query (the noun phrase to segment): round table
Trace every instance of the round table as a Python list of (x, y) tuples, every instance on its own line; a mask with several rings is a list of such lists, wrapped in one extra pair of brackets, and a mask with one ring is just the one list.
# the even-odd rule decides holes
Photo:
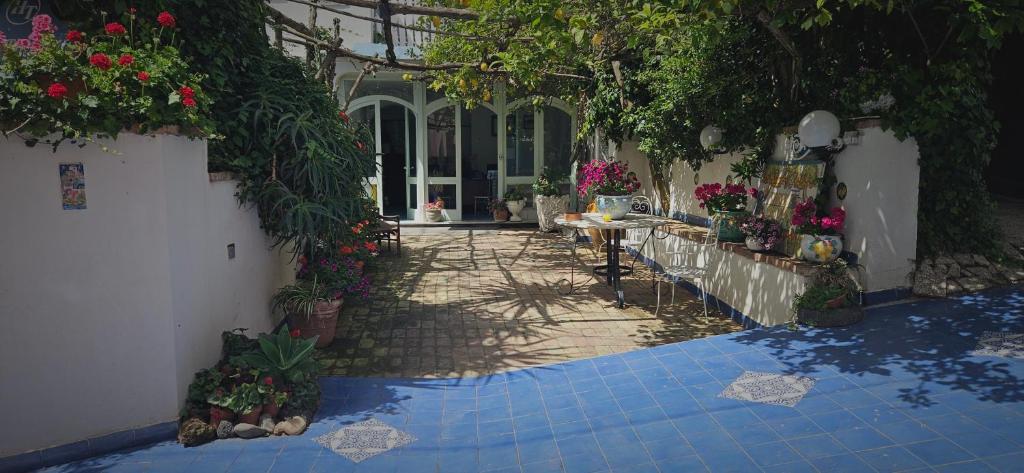
[[(601, 213), (584, 213), (581, 220), (566, 220), (564, 215), (555, 219), (556, 224), (573, 230), (573, 264), (575, 260), (575, 247), (581, 230), (595, 229), (601, 231), (606, 241), (606, 265), (594, 267), (593, 273), (598, 276), (604, 276), (608, 285), (612, 286), (617, 296), (618, 307), (624, 307), (624, 295), (621, 284), (621, 277), (632, 273), (632, 268), (623, 268), (619, 263), (619, 255), (622, 237), (626, 230), (641, 229), (648, 229), (649, 233), (637, 250), (639, 255), (650, 236), (656, 228), (670, 223), (672, 219), (640, 214), (628, 214), (621, 220), (605, 221)], [(574, 282), (570, 279), (570, 294), (574, 291)], [(574, 277), (571, 271), (570, 278)]]

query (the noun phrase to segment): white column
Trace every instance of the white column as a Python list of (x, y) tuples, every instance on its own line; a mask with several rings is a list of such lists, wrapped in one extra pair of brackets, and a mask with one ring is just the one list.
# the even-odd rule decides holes
[(423, 82), (417, 81), (414, 84), (414, 105), (417, 117), (416, 124), (416, 156), (418, 173), (416, 177), (417, 195), (417, 207), (413, 217), (415, 221), (425, 221), (425, 216), (423, 211), (427, 196), (427, 187), (426, 183), (427, 169), (427, 130), (426, 97), (426, 86)]
[(507, 126), (506, 120), (507, 114), (507, 101), (505, 84), (499, 82), (495, 84), (495, 89), (493, 97), (494, 101), (494, 105), (497, 113), (497, 155), (498, 159), (497, 166), (498, 170), (497, 189), (497, 197), (501, 199), (505, 190), (505, 179), (507, 143), (507, 138), (506, 134)]

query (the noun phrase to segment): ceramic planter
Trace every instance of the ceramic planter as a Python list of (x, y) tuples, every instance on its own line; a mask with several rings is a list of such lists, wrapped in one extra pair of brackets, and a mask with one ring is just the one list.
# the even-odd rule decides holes
[(508, 201), (507, 204), (511, 217), (508, 219), (513, 222), (521, 222), (522, 218), (518, 215), (525, 207), (526, 203), (525, 199), (514, 201)]
[(438, 222), (442, 221), (442, 211), (439, 209), (425, 209), (425, 217), (428, 222)]
[(311, 337), (315, 335), (319, 336), (316, 343), (316, 348), (323, 348), (329, 345), (334, 339), (336, 330), (338, 314), (344, 300), (339, 299), (337, 300), (317, 302), (311, 315), (307, 317), (301, 314), (292, 314), (291, 319), (291, 328), (300, 330), (304, 337)]
[(632, 197), (629, 195), (613, 196), (597, 195), (596, 202), (598, 212), (603, 215), (610, 215), (612, 220), (621, 220), (630, 212)]
[(565, 195), (557, 196), (549, 196), (537, 195), (534, 199), (538, 220), (539, 229), (543, 232), (549, 232), (555, 230), (557, 226), (554, 220), (566, 212), (569, 202), (569, 196)]
[(830, 235), (809, 235), (805, 234), (801, 235), (800, 248), (801, 257), (807, 261), (817, 263), (825, 263), (830, 262), (836, 259), (842, 251), (843, 247), (841, 237)]
[(734, 243), (744, 242), (745, 236), (739, 226), (742, 219), (750, 214), (744, 210), (739, 211), (716, 211), (715, 216), (720, 221), (718, 233), (718, 240), (724, 242), (736, 242)]
[(502, 210), (497, 210), (493, 212), (494, 220), (496, 222), (503, 222), (509, 220), (509, 211), (505, 209), (500, 209)]
[(747, 236), (745, 240), (745, 245), (749, 250), (757, 252), (762, 252), (768, 249), (756, 238), (751, 236)]
[(256, 406), (254, 409), (247, 413), (239, 414), (238, 417), (238, 423), (246, 423), (255, 425), (259, 425), (259, 418), (262, 412), (262, 406)]

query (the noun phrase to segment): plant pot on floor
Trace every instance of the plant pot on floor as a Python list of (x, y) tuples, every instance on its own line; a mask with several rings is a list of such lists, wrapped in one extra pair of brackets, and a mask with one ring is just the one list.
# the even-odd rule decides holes
[(522, 218), (518, 215), (525, 208), (526, 202), (525, 198), (520, 200), (508, 201), (507, 204), (510, 214), (509, 220), (513, 222), (521, 222)]
[(810, 262), (819, 263), (825, 263), (833, 261), (837, 258), (842, 251), (843, 245), (841, 237), (832, 235), (809, 235), (805, 234), (801, 235), (800, 248), (800, 253), (802, 258)]
[(558, 227), (554, 220), (563, 215), (568, 208), (569, 200), (569, 196), (566, 195), (552, 196), (536, 195), (534, 199), (538, 222), (539, 229), (543, 232), (549, 232), (554, 230)]
[(442, 211), (434, 209), (426, 209), (425, 212), (425, 217), (428, 222), (442, 222)]
[(595, 200), (598, 212), (603, 215), (610, 215), (612, 220), (621, 220), (630, 212), (632, 197), (629, 195), (612, 196), (598, 195)]
[(238, 415), (238, 423), (245, 423), (255, 425), (259, 425), (259, 419), (262, 412), (262, 406), (258, 406), (253, 409), (247, 413), (243, 413)]
[(263, 404), (262, 409), (262, 414), (266, 414), (273, 418), (277, 418), (278, 414), (280, 410), (280, 406), (279, 406), (273, 402)]
[(833, 309), (825, 309), (821, 310), (809, 309), (799, 309), (797, 312), (797, 321), (802, 324), (815, 327), (839, 327), (851, 325), (861, 322), (864, 317), (864, 313), (863, 308), (856, 306), (850, 306)]
[(215, 406), (210, 408), (210, 425), (214, 427), (219, 426), (220, 422), (224, 420), (230, 421), (234, 419), (235, 415), (231, 410)]
[(335, 336), (338, 314), (342, 305), (343, 300), (337, 299), (338, 300), (316, 302), (311, 315), (308, 317), (302, 314), (292, 314), (290, 327), (293, 329), (299, 329), (302, 336), (308, 338), (315, 335), (319, 336), (315, 346), (318, 348), (323, 348), (331, 344)]
[(715, 211), (715, 218), (719, 220), (718, 240), (724, 242), (732, 242), (737, 243), (744, 242), (746, 237), (740, 227), (741, 221), (750, 213), (742, 211)]
[(496, 222), (503, 222), (508, 220), (510, 216), (509, 210), (497, 210), (493, 212), (494, 220)]

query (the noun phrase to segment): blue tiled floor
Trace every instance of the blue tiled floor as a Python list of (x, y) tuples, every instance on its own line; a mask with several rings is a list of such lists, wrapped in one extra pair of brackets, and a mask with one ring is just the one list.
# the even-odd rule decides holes
[[(729, 471), (752, 472), (1024, 471), (1024, 360), (970, 355), (983, 331), (1024, 332), (1024, 291), (1008, 289), (949, 301), (929, 301), (870, 310), (865, 323), (844, 329), (816, 330), (761, 329), (474, 379), (428, 380), (347, 378), (324, 378), (324, 403), (308, 432), (301, 437), (219, 441), (189, 450), (170, 442), (53, 468), (49, 471), (330, 472), (636, 472)], [(372, 417), (411, 434), (417, 441), (356, 464), (312, 441), (314, 437)], [(744, 369), (814, 377), (816, 384), (794, 408), (717, 397)]]

